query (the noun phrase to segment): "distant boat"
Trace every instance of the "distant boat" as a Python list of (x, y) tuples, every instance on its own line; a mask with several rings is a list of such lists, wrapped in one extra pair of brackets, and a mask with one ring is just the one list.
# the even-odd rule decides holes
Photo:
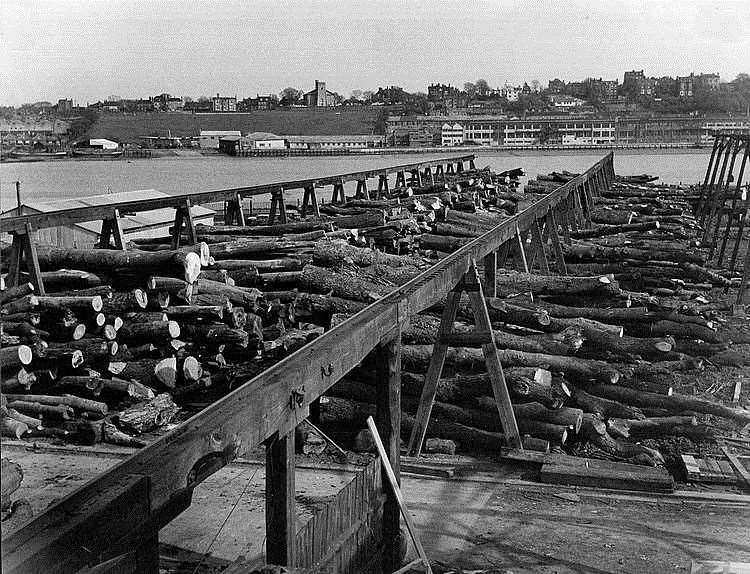
[(35, 152), (14, 150), (9, 152), (6, 157), (22, 161), (42, 161), (48, 159), (59, 159), (64, 158), (68, 155), (65, 151), (53, 152)]
[(641, 175), (621, 176), (620, 180), (626, 183), (637, 184), (643, 184), (655, 181), (659, 179), (659, 176), (655, 176), (647, 174), (639, 174)]
[(71, 153), (77, 157), (107, 158), (122, 156), (123, 152), (122, 150), (111, 150), (95, 148), (74, 148)]

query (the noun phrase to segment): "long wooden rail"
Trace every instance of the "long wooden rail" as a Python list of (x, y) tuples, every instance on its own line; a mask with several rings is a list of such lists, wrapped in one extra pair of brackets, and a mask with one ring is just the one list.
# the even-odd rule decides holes
[(304, 179), (209, 191), (204, 191), (145, 200), (120, 202), (98, 206), (89, 206), (36, 214), (4, 218), (0, 219), (0, 232), (24, 231), (29, 224), (33, 230), (77, 223), (110, 219), (115, 208), (122, 213), (147, 211), (164, 208), (180, 208), (187, 200), (192, 205), (225, 201), (234, 201), (240, 198), (273, 193), (283, 190), (314, 188), (354, 181), (360, 182), (369, 179), (439, 166), (456, 164), (460, 171), (465, 161), (473, 167), (475, 154), (444, 157), (437, 159), (366, 170), (324, 176), (319, 178)]
[[(373, 352), (378, 366), (378, 427), (398, 477), (400, 436), (400, 332), (408, 323), (410, 317), (436, 303), (461, 280), (472, 262), (484, 258), (486, 278), (493, 282), (498, 253), (515, 241), (519, 246), (540, 222), (558, 221), (562, 230), (586, 225), (593, 201), (614, 179), (612, 152), (582, 174), (434, 265), (428, 270), (233, 391), (142, 450), (69, 495), (2, 541), (3, 572), (75, 572), (83, 566), (131, 551), (137, 554), (139, 572), (153, 572), (159, 529), (190, 505), (192, 490), (200, 482), (239, 455), (264, 442), (267, 446), (267, 495), (275, 499), (266, 514), (267, 557), (281, 564), (294, 564), (294, 427), (306, 417), (309, 405)], [(398, 504), (391, 494), (384, 508), (385, 561), (393, 567), (398, 529)], [(556, 237), (557, 223), (549, 231)]]

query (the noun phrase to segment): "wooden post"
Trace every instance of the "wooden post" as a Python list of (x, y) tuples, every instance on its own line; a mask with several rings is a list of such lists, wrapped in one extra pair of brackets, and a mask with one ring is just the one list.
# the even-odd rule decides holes
[(554, 210), (550, 209), (546, 216), (546, 227), (552, 246), (557, 271), (562, 275), (567, 275), (567, 271), (561, 244), (557, 229), (558, 229), (556, 220)]
[(469, 161), (469, 166), (471, 170), (476, 170), (475, 163), (475, 159), (472, 157)]
[(36, 234), (30, 223), (25, 223), (25, 228), (12, 233), (12, 243), (9, 264), (9, 271), (7, 279), (7, 287), (12, 287), (20, 284), (21, 267), (24, 259), (30, 276), (30, 282), (34, 285), (36, 295), (46, 295), (43, 282), (36, 248), (37, 240)]
[(460, 160), (456, 162), (456, 173), (462, 173), (464, 170), (463, 162), (464, 161)]
[(284, 437), (276, 433), (266, 442), (266, 490), (265, 494), (266, 508), (266, 561), (270, 564), (293, 567), (295, 562), (296, 509), (295, 504), (295, 432), (292, 428)]
[(525, 239), (522, 235), (517, 224), (516, 227), (515, 235), (516, 241), (516, 247), (519, 253), (521, 264), (522, 262), (522, 270), (527, 273), (530, 272), (528, 263), (525, 251)]
[(439, 177), (441, 181), (445, 181), (445, 174), (444, 169), (442, 164), (438, 164), (436, 167), (435, 172), (435, 178)]
[(435, 186), (435, 176), (430, 166), (429, 166), (425, 168), (425, 176), (428, 180), (431, 186)]
[(356, 198), (369, 199), (366, 179), (362, 179), (357, 181)]
[(340, 202), (340, 203), (345, 204), (346, 200), (343, 180), (333, 184), (333, 190), (331, 202), (333, 204)]
[(569, 219), (569, 211), (567, 207), (567, 199), (565, 199), (557, 207), (559, 215), (560, 227), (562, 231), (563, 237), (564, 242), (569, 246), (572, 242), (570, 234)]
[(17, 215), (22, 215), (22, 205), (21, 198), (20, 185), (20, 181), (16, 181), (15, 184), (16, 195), (17, 203)]
[(483, 265), (484, 267), (484, 291), (488, 297), (497, 297), (497, 285), (496, 281), (498, 262), (498, 251), (493, 251), (484, 257)]
[(446, 168), (446, 172), (444, 173), (451, 175), (455, 174), (454, 168), (452, 163), (448, 163)]
[(309, 185), (304, 188), (303, 202), (301, 209), (301, 217), (306, 217), (308, 208), (312, 208), (312, 212), (315, 217), (320, 217), (319, 206), (317, 200), (315, 185)]
[[(385, 447), (388, 459), (397, 481), (400, 485), (400, 454), (401, 396), (401, 346), (399, 333), (392, 340), (380, 344), (375, 350), (376, 377), (377, 385), (375, 422)], [(393, 489), (387, 487), (388, 483), (384, 475), (383, 483), (387, 496), (383, 509), (383, 538), (384, 548), (383, 555), (384, 571), (391, 572), (400, 567), (400, 513), (398, 501)]]

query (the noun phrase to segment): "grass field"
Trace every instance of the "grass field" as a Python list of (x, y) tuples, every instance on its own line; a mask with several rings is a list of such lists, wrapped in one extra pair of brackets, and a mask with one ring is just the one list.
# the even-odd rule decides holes
[(244, 134), (257, 131), (273, 133), (279, 135), (349, 135), (378, 133), (377, 127), (383, 125), (381, 117), (386, 111), (382, 108), (363, 107), (359, 108), (339, 108), (323, 110), (309, 109), (278, 110), (249, 113), (220, 113), (198, 114), (173, 112), (120, 114), (102, 113), (89, 131), (88, 137), (110, 139), (124, 143), (137, 141), (144, 136), (166, 136), (170, 134), (175, 137), (198, 136), (201, 130), (239, 130)]

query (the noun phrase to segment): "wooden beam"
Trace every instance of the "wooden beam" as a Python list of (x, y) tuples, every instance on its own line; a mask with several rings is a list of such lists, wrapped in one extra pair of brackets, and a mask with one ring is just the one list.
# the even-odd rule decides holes
[[(401, 347), (400, 334), (375, 348), (376, 379), (378, 383), (376, 393), (376, 426), (385, 446), (385, 454), (393, 471), (396, 483), (400, 485), (400, 457), (401, 439), (400, 435), (401, 415)], [(383, 557), (384, 567), (389, 573), (400, 566), (400, 517), (398, 501), (394, 490), (386, 488), (387, 497), (383, 509), (383, 540), (384, 546)], [(383, 480), (384, 485), (388, 484), (388, 480)]]
[(266, 446), (266, 474), (265, 478), (266, 524), (266, 562), (282, 566), (295, 566), (296, 509), (295, 500), (295, 430), (291, 429), (286, 435), (281, 436), (277, 433), (270, 438)]
[(546, 220), (546, 229), (549, 235), (555, 260), (556, 269), (560, 275), (567, 275), (567, 270), (561, 243), (557, 230), (558, 227), (553, 208), (547, 211)]
[(484, 291), (488, 297), (497, 297), (497, 286), (496, 282), (498, 262), (498, 251), (494, 251), (484, 257), (483, 263), (484, 271)]
[(200, 192), (135, 201), (126, 201), (105, 205), (66, 209), (50, 212), (4, 218), (0, 219), (0, 232), (9, 232), (23, 229), (25, 222), (29, 222), (35, 230), (89, 221), (101, 221), (110, 215), (113, 208), (117, 208), (123, 213), (148, 211), (157, 209), (178, 207), (184, 199), (189, 199), (192, 205), (226, 201), (234, 198), (239, 194), (245, 197), (268, 194), (281, 187), (285, 189), (301, 189), (310, 184), (322, 186), (368, 178), (378, 177), (381, 173), (395, 173), (429, 165), (434, 166), (461, 158), (467, 161), (474, 156), (470, 155), (447, 158), (441, 158), (374, 169), (300, 180), (292, 180), (259, 185)]
[(545, 243), (543, 240), (541, 230), (540, 231), (538, 220), (534, 220), (531, 225), (531, 233), (532, 241), (535, 245), (536, 255), (538, 257), (542, 273), (546, 275), (550, 275), (550, 270), (545, 250)]

